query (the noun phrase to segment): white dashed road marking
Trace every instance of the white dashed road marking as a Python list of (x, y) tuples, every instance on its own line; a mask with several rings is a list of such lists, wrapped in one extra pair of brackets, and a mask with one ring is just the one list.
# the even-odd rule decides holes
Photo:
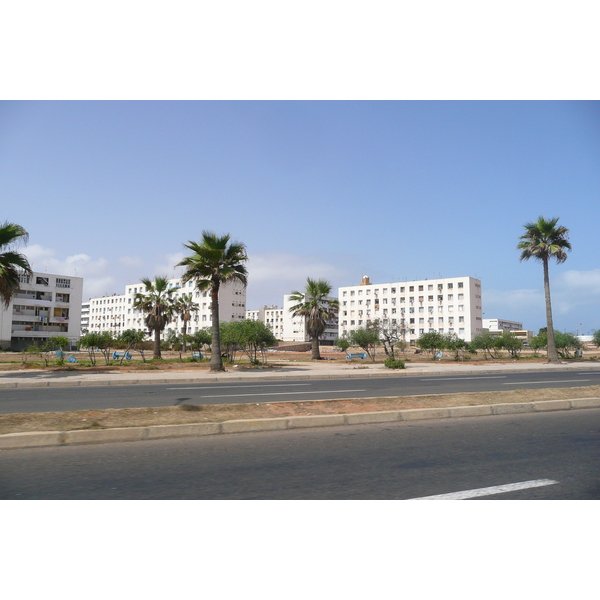
[(411, 500), (461, 500), (492, 495), (505, 493), (520, 490), (557, 484), (557, 481), (545, 479), (541, 479), (503, 485), (444, 494), (410, 499)]
[(588, 379), (579, 379), (575, 380), (564, 380), (542, 381), (531, 381), (511, 383), (503, 383), (503, 385), (521, 385), (519, 386), (531, 384), (556, 383), (573, 383), (578, 382), (591, 381)]

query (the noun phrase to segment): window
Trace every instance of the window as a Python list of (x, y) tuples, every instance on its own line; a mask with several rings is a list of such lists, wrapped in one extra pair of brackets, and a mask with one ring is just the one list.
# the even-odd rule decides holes
[(26, 273), (20, 273), (19, 276), (19, 282), (22, 283), (29, 284), (30, 282), (30, 275)]
[(453, 289), (453, 283), (449, 283), (448, 282), (447, 287), (449, 290), (452, 289)]
[(409, 288), (409, 292), (414, 292), (414, 286), (410, 286)]
[(396, 293), (396, 288), (394, 287), (391, 288), (391, 293), (394, 294)]
[(419, 285), (418, 287), (418, 291), (420, 292), (424, 291), (424, 287), (423, 285)]
[(433, 285), (431, 284), (429, 285), (428, 286), (428, 291), (433, 291)]
[(36, 277), (36, 284), (39, 285), (43, 285), (48, 286), (49, 284), (49, 278), (47, 277)]
[(448, 297), (448, 301), (453, 301), (453, 294), (449, 294)]
[(458, 288), (461, 289), (463, 288), (463, 282), (458, 282)]
[(56, 293), (56, 301), (58, 302), (62, 302), (69, 303), (70, 301), (70, 294), (64, 293)]

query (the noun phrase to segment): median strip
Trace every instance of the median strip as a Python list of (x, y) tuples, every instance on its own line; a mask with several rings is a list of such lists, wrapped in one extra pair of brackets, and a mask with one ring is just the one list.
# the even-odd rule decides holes
[[(65, 431), (40, 431), (11, 433), (0, 435), (0, 449), (13, 449), (100, 443), (140, 441), (164, 438), (280, 430), (315, 427), (404, 422), (419, 420), (514, 414), (592, 408), (600, 408), (600, 397), (546, 400), (530, 402), (458, 406), (397, 410), (387, 410), (332, 414), (310, 414), (265, 418), (233, 419), (216, 422), (198, 422), (124, 427), (76, 429)], [(193, 413), (199, 407), (190, 407)], [(335, 401), (320, 401), (326, 403)]]

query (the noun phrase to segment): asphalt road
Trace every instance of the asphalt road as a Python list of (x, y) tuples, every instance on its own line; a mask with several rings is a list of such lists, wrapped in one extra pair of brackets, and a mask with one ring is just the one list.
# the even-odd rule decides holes
[(0, 499), (411, 499), (459, 493), (458, 498), (504, 499), (600, 499), (600, 408), (574, 411), (370, 425), (184, 438), (127, 443), (0, 451)]
[(270, 402), (409, 395), (439, 394), (463, 392), (500, 391), (525, 388), (532, 389), (600, 385), (600, 371), (581, 370), (577, 371), (566, 371), (506, 373), (413, 377), (356, 378), (346, 379), (320, 380), (231, 382), (195, 384), (157, 384), (147, 385), (13, 389), (0, 389), (0, 414), (117, 408), (170, 406), (181, 404), (208, 404)]

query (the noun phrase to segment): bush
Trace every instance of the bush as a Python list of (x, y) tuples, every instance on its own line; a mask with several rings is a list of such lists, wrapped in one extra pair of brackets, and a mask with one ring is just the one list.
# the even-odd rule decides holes
[(394, 360), (390, 358), (388, 358), (384, 361), (384, 365), (388, 368), (393, 369), (404, 369), (405, 367), (405, 362), (401, 360)]

